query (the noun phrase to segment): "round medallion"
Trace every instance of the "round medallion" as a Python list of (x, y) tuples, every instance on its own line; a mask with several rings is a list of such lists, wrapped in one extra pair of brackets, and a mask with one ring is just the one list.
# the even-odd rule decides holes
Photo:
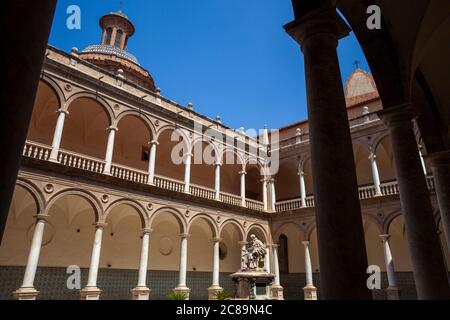
[(47, 184), (44, 188), (45, 192), (50, 194), (51, 193), (54, 191), (54, 186), (51, 184)]
[(101, 199), (103, 203), (107, 203), (109, 200), (109, 196), (105, 194), (103, 195), (102, 195)]
[(169, 237), (165, 236), (159, 240), (159, 251), (162, 255), (167, 256), (171, 254), (173, 250), (173, 242)]

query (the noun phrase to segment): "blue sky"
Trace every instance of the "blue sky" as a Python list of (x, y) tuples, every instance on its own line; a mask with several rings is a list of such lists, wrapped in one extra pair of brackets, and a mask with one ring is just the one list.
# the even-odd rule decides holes
[[(49, 43), (58, 48), (69, 52), (73, 46), (81, 50), (89, 45), (100, 43), (101, 33), (98, 21), (103, 14), (119, 10), (123, 1), (123, 10), (136, 26), (136, 33), (129, 41), (127, 50), (136, 56), (141, 64), (149, 70), (164, 96), (183, 105), (193, 102), (197, 111), (211, 118), (220, 115), (224, 124), (234, 128), (244, 127), (258, 129), (266, 125), (270, 128), (278, 128), (307, 118), (303, 57), (298, 45), (284, 32), (283, 25), (294, 19), (290, 0), (94, 0), (59, 0)], [(344, 82), (353, 71), (355, 59), (360, 61), (360, 67), (369, 70), (365, 58), (353, 34), (340, 42), (338, 50)], [(73, 3), (81, 8), (81, 30), (70, 30), (66, 27), (67, 9)]]

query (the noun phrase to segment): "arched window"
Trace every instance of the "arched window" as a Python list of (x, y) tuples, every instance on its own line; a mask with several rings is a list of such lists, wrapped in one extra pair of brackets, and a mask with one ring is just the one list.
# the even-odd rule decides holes
[(116, 34), (116, 36), (114, 45), (115, 47), (119, 47), (120, 48), (123, 35), (123, 32), (120, 30), (118, 30)]
[(106, 31), (106, 36), (105, 43), (106, 45), (110, 45), (111, 44), (112, 32), (113, 31), (112, 28), (108, 28)]
[(286, 235), (282, 234), (279, 238), (279, 267), (280, 273), (289, 273), (288, 249), (288, 239)]

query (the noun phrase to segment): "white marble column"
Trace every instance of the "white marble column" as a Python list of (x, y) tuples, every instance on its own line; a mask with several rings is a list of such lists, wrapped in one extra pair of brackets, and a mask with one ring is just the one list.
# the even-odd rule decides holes
[(157, 146), (160, 144), (156, 141), (151, 141), (150, 144), (149, 162), (148, 175), (148, 184), (152, 185), (154, 184), (155, 168), (156, 158)]
[(394, 264), (392, 255), (389, 242), (390, 235), (384, 234), (379, 236), (382, 239), (384, 255), (385, 259), (386, 269), (388, 281), (388, 288), (386, 289), (387, 295), (389, 300), (399, 300), (399, 289), (397, 285)]
[(39, 259), (42, 243), (44, 232), (45, 224), (49, 216), (45, 215), (37, 215), (37, 220), (36, 222), (32, 240), (24, 276), (23, 282), (21, 286), (18, 290), (13, 293), (15, 298), (19, 300), (34, 300), (37, 298), (38, 292), (34, 287), (34, 281)]
[(220, 162), (216, 162), (218, 163), (215, 163), (215, 200), (219, 201), (220, 200), (220, 196), (221, 182), (220, 183), (221, 175), (221, 168), (222, 164)]
[(300, 189), (301, 205), (302, 207), (306, 207), (306, 190), (304, 173), (305, 172), (301, 171), (297, 174), (299, 175), (300, 183)]
[(240, 177), (240, 189), (241, 201), (241, 205), (244, 207), (246, 207), (246, 173), (245, 171), (241, 171), (240, 173), (239, 171)]
[(190, 290), (187, 286), (186, 283), (187, 269), (188, 247), (187, 248), (189, 235), (187, 234), (182, 234), (180, 235), (181, 239), (180, 258), (179, 277), (179, 282), (177, 288), (174, 289), (174, 292), (186, 294), (188, 298), (189, 296)]
[(58, 115), (56, 125), (53, 138), (52, 145), (52, 149), (49, 160), (53, 162), (57, 162), (59, 153), (62, 136), (64, 127), (65, 119), (68, 114), (69, 114), (68, 111), (61, 109), (57, 110)]
[(371, 164), (371, 168), (374, 186), (375, 188), (376, 196), (378, 196), (382, 195), (381, 190), (381, 186), (378, 168), (376, 158), (375, 152), (371, 151), (369, 157), (370, 162)]
[[(270, 259), (270, 247), (267, 243), (266, 248), (266, 253), (264, 261), (264, 270), (268, 273), (270, 274), (271, 272)], [(266, 290), (266, 295), (269, 300), (271, 296), (271, 289), (270, 285), (267, 285)]]
[(97, 286), (97, 280), (100, 258), (101, 251), (102, 239), (103, 230), (107, 223), (98, 222), (95, 226), (95, 231), (94, 240), (89, 271), (88, 276), (88, 281), (86, 286), (81, 292), (81, 300), (99, 300), (101, 291)]
[(148, 267), (149, 245), (149, 239), (151, 231), (150, 229), (143, 229), (142, 241), (140, 263), (138, 278), (138, 282), (137, 287), (132, 290), (132, 294), (133, 300), (149, 300), (150, 294), (150, 290), (147, 286), (147, 271)]
[(276, 210), (276, 194), (275, 183), (275, 179), (272, 178), (270, 183), (271, 187), (271, 208), (274, 213)]
[(267, 194), (268, 192), (268, 188), (267, 190), (268, 183), (266, 178), (264, 178), (261, 180), (262, 186), (262, 198), (264, 206), (264, 211), (268, 211), (268, 198)]
[(184, 192), (186, 193), (190, 193), (190, 182), (191, 166), (192, 154), (189, 153), (185, 155), (185, 171), (184, 188)]
[(208, 299), (211, 300), (216, 300), (215, 293), (220, 292), (224, 290), (221, 288), (219, 279), (220, 273), (220, 243), (221, 239), (219, 238), (214, 238), (213, 241), (213, 263), (212, 284), (210, 288), (208, 288)]
[(111, 173), (112, 158), (113, 158), (115, 140), (116, 132), (119, 130), (115, 127), (109, 127), (108, 130), (109, 131), (108, 136), (106, 152), (105, 159), (105, 165), (104, 172), (102, 173), (110, 175)]
[(280, 283), (280, 275), (279, 268), (278, 251), (279, 245), (275, 244), (272, 245), (273, 253), (273, 261), (275, 278), (272, 287), (272, 297), (277, 300), (283, 300), (283, 288)]
[(303, 241), (302, 244), (304, 245), (305, 253), (304, 251), (305, 257), (305, 264), (306, 284), (304, 288), (303, 287), (304, 292), (305, 300), (317, 300), (317, 289), (314, 285), (313, 278), (313, 274), (312, 265), (309, 247), (311, 242), (307, 241)]

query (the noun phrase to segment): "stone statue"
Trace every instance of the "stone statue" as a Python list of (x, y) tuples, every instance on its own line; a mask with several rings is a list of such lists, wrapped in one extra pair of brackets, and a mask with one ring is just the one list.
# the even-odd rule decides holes
[(255, 271), (261, 269), (260, 265), (263, 264), (262, 269), (264, 268), (264, 259), (266, 254), (266, 250), (265, 246), (253, 233), (250, 237), (251, 240), (247, 248), (243, 248), (242, 252), (241, 265), (241, 271)]

